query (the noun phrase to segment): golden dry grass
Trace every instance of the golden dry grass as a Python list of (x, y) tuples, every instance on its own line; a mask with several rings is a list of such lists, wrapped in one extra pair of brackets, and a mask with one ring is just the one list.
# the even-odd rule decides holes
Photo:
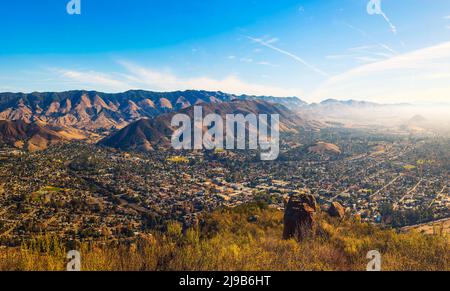
[[(392, 230), (383, 230), (375, 226), (364, 224), (348, 219), (341, 222), (319, 214), (318, 232), (314, 237), (302, 242), (291, 240), (282, 240), (282, 212), (271, 209), (262, 209), (254, 205), (232, 209), (217, 211), (208, 215), (201, 227), (182, 232), (181, 226), (174, 222), (169, 223), (166, 232), (141, 235), (128, 243), (82, 243), (77, 249), (82, 253), (82, 270), (144, 270), (149, 271), (172, 270), (250, 270), (254, 271), (265, 270), (365, 270), (367, 262), (366, 255), (369, 250), (379, 250), (382, 254), (382, 270), (450, 270), (449, 238), (437, 235), (426, 235), (415, 232), (399, 234)], [(66, 262), (65, 255), (67, 250), (58, 239), (44, 236), (25, 244), (20, 248), (0, 250), (0, 270), (64, 270)], [(257, 215), (257, 222), (249, 222), (248, 217)]]

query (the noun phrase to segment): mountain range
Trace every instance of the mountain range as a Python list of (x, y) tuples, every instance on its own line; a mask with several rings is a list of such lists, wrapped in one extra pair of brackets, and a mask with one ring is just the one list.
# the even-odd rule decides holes
[[(169, 148), (172, 134), (175, 129), (171, 125), (172, 116), (176, 113), (170, 113), (161, 115), (153, 119), (142, 119), (133, 123), (100, 141), (100, 145), (127, 150), (149, 151), (158, 148)], [(214, 113), (220, 115), (223, 119), (228, 114), (242, 114), (245, 116), (249, 114), (279, 114), (280, 118), (280, 133), (297, 133), (302, 129), (306, 129), (310, 130), (319, 126), (318, 123), (302, 119), (294, 112), (280, 104), (276, 104), (261, 100), (235, 100), (230, 102), (205, 104), (202, 106), (203, 112), (203, 116)], [(192, 106), (178, 112), (189, 116), (193, 121), (194, 111), (194, 107)], [(205, 132), (206, 126), (203, 130)]]
[(2, 138), (0, 143), (20, 146), (32, 150), (42, 149), (49, 145), (59, 142), (84, 139), (90, 142), (99, 142), (104, 145), (125, 149), (149, 150), (168, 145), (173, 129), (170, 125), (171, 118), (176, 111), (191, 115), (193, 106), (202, 104), (205, 113), (233, 114), (240, 113), (269, 114), (280, 113), (281, 132), (295, 131), (299, 128), (318, 129), (330, 121), (349, 123), (347, 121), (359, 123), (371, 116), (377, 122), (386, 116), (390, 118), (394, 109), (407, 104), (387, 105), (354, 100), (342, 101), (331, 99), (318, 103), (309, 104), (296, 97), (282, 97), (239, 95), (217, 92), (192, 90), (171, 92), (155, 92), (139, 90), (133, 90), (121, 93), (108, 93), (78, 90), (78, 91), (31, 93), (0, 93), (0, 120), (3, 120), (0, 134)]
[(291, 106), (300, 106), (306, 104), (296, 97), (280, 98), (265, 96), (260, 97), (244, 95), (239, 96), (220, 92), (196, 91), (182, 91), (164, 93), (136, 90), (112, 94), (93, 91), (77, 91), (37, 93), (0, 93), (0, 120), (22, 120), (29, 123), (36, 121), (44, 122), (49, 125), (70, 127), (97, 132), (116, 130), (142, 118), (152, 118), (162, 114), (177, 111), (201, 103), (216, 103), (229, 102), (233, 100), (265, 100)]

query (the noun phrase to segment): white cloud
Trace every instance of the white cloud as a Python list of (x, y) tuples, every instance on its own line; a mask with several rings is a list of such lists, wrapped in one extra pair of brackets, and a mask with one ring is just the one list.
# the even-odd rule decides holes
[(143, 67), (133, 63), (125, 61), (118, 62), (126, 69), (126, 73), (122, 74), (106, 74), (101, 72), (89, 71), (63, 70), (58, 70), (60, 76), (66, 80), (76, 81), (82, 88), (93, 88), (98, 90), (99, 86), (102, 90), (115, 91), (122, 91), (132, 89), (142, 89), (160, 91), (165, 91), (186, 90), (190, 89), (197, 90), (220, 91), (237, 94), (266, 95), (279, 96), (299, 96), (303, 93), (299, 90), (289, 90), (263, 84), (249, 83), (242, 80), (233, 74), (220, 79), (216, 79), (205, 76), (186, 78), (180, 77), (170, 72), (166, 72)]
[(0, 91), (3, 92), (8, 92), (6, 91), (11, 92), (15, 91), (17, 90), (13, 87), (9, 86), (0, 86)]
[(260, 65), (272, 67), (278, 67), (280, 66), (271, 63), (267, 61), (260, 61), (256, 63), (259, 65)]
[(340, 79), (352, 77), (356, 75), (362, 75), (377, 72), (382, 72), (405, 69), (420, 69), (432, 67), (438, 69), (440, 65), (439, 61), (445, 60), (446, 62), (450, 57), (450, 42), (446, 42), (441, 44), (401, 55), (395, 56), (389, 59), (372, 64), (359, 67), (341, 75), (332, 78), (329, 80), (336, 81)]
[(279, 96), (288, 96), (299, 95), (299, 90), (288, 90), (281, 88), (260, 84), (250, 83), (240, 80), (237, 76), (231, 75), (227, 76), (222, 79), (216, 79), (208, 77), (182, 78), (167, 72), (162, 72), (144, 67), (128, 62), (121, 61), (120, 63), (129, 71), (128, 80), (138, 85), (138, 87), (161, 90), (163, 91), (182, 90), (191, 89), (200, 90), (221, 91), (238, 94), (268, 95)]
[(392, 57), (393, 55), (392, 53), (388, 53), (381, 51), (379, 46), (374, 46), (366, 45), (362, 46), (354, 47), (347, 49), (347, 52), (329, 55), (326, 56), (326, 59), (333, 60), (339, 60), (350, 59), (359, 62), (369, 63)]
[(368, 56), (359, 56), (355, 57), (355, 60), (363, 63), (372, 63), (380, 60), (380, 59)]
[(354, 57), (357, 55), (354, 54), (336, 54), (332, 55), (328, 55), (324, 58), (332, 60), (343, 59)]
[(70, 80), (75, 81), (81, 85), (87, 86), (86, 88), (90, 87), (95, 86), (103, 88), (108, 88), (111, 90), (121, 90), (129, 88), (129, 84), (120, 80), (115, 79), (110, 75), (94, 71), (81, 71), (71, 70), (57, 69), (56, 72), (59, 73), (61, 78)]
[(313, 95), (314, 99), (318, 100), (326, 98), (363, 99), (377, 101), (408, 102), (417, 101), (448, 101), (450, 94), (450, 83), (446, 77), (450, 71), (450, 42), (445, 42), (440, 44), (400, 55), (394, 56), (388, 59), (369, 64), (363, 65), (338, 75), (332, 77), (322, 85)]

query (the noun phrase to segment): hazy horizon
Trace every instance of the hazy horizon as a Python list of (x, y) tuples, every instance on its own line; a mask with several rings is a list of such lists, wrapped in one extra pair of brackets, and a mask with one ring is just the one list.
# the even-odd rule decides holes
[(437, 106), (450, 106), (450, 102), (384, 102), (369, 101), (361, 99), (349, 99), (327, 98), (320, 100), (309, 102), (303, 96), (281, 96), (261, 95), (257, 95), (242, 93), (232, 93), (221, 90), (214, 90), (192, 89), (187, 89), (168, 91), (157, 91), (148, 89), (130, 88), (130, 89), (121, 91), (113, 92), (109, 92), (92, 89), (74, 89), (59, 91), (51, 91), (47, 90), (41, 91), (6, 91), (0, 92), (0, 94), (28, 94), (39, 93), (39, 94), (56, 92), (57, 93), (61, 93), (73, 91), (78, 91), (95, 92), (107, 94), (120, 94), (125, 93), (129, 91), (143, 91), (159, 93), (186, 92), (184, 91), (200, 91), (219, 92), (232, 95), (238, 96), (249, 95), (247, 96), (263, 97), (286, 98), (297, 98), (302, 101), (307, 103), (309, 105), (319, 104), (326, 101), (335, 100), (339, 102), (363, 102), (372, 103), (380, 105), (405, 106), (424, 106), (430, 108)]

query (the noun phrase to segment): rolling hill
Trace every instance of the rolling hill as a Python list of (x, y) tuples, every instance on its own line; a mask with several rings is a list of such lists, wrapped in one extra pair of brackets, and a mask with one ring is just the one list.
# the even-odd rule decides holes
[(31, 151), (42, 150), (53, 144), (56, 144), (68, 140), (67, 138), (55, 131), (46, 128), (37, 123), (28, 124), (23, 121), (0, 121), (0, 144), (6, 144), (8, 145), (26, 149)]
[[(126, 150), (133, 150), (148, 151), (157, 148), (166, 148), (170, 147), (171, 136), (174, 130), (171, 126), (171, 122), (172, 118), (175, 113), (161, 115), (153, 119), (142, 119), (129, 125), (108, 137), (100, 141), (100, 145)], [(203, 116), (213, 113), (218, 114), (225, 119), (226, 114), (243, 114), (244, 116), (248, 114), (280, 114), (280, 133), (298, 133), (299, 129), (303, 128), (310, 129), (319, 126), (315, 123), (304, 120), (284, 106), (259, 100), (236, 100), (231, 102), (203, 104)], [(178, 112), (193, 117), (194, 111), (194, 106), (189, 107)]]
[(308, 152), (310, 153), (317, 154), (321, 155), (328, 154), (338, 155), (342, 153), (340, 148), (337, 145), (329, 143), (322, 142), (318, 142), (308, 147)]

